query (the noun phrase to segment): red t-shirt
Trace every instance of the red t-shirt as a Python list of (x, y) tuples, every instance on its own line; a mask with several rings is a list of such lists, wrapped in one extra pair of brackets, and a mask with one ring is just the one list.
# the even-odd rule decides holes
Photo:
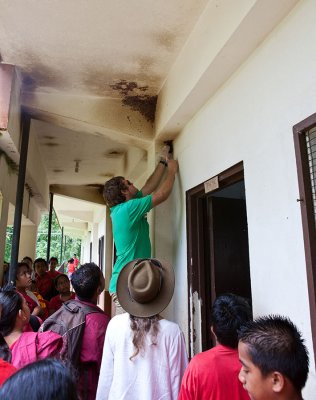
[(72, 273), (75, 272), (75, 267), (74, 263), (68, 263), (67, 267), (68, 271), (68, 273)]
[(55, 270), (56, 271), (48, 271), (47, 273), (50, 277), (50, 278), (54, 280), (57, 276), (61, 274), (61, 273)]
[(220, 345), (209, 350), (196, 355), (191, 361), (184, 374), (182, 381), (178, 400), (249, 400), (249, 396), (239, 380), (238, 375), (241, 368), (241, 364), (239, 360), (237, 349), (234, 349)]
[[(61, 300), (60, 295), (56, 295), (58, 296), (53, 297), (50, 301), (48, 306), (49, 310), (52, 310), (57, 311), (62, 305), (64, 301)], [(75, 299), (75, 293), (72, 293), (70, 299)]]
[(19, 292), (24, 298), (25, 299), (30, 310), (31, 315), (33, 311), (34, 311), (35, 307), (39, 306), (38, 305), (31, 297), (26, 294), (27, 293), (21, 292), (19, 290)]
[(17, 369), (11, 364), (7, 362), (0, 358), (0, 387), (4, 382), (4, 381), (17, 371)]
[(38, 289), (39, 292), (45, 300), (50, 300), (53, 287), (53, 281), (47, 271), (43, 276), (36, 275), (36, 282)]

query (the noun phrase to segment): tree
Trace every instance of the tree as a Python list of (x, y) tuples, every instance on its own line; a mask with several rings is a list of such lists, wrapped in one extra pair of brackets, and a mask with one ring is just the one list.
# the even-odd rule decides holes
[[(80, 260), (81, 250), (81, 239), (65, 235), (63, 239), (63, 254), (61, 254), (61, 246), (62, 234), (55, 212), (53, 212), (52, 219), (51, 240), (50, 255), (58, 258), (60, 265), (63, 261), (71, 259), (75, 253)], [(38, 229), (36, 248), (36, 258), (40, 257), (46, 259), (47, 253), (48, 232), (49, 218), (49, 214), (43, 214)], [(6, 230), (6, 238), (4, 260), (10, 263), (13, 231), (13, 226), (8, 226)], [(29, 256), (26, 254), (22, 256)]]
[[(73, 237), (66, 235), (63, 240), (63, 253), (61, 256), (61, 247), (62, 233), (55, 213), (54, 211), (52, 217), (51, 238), (50, 255), (58, 258), (60, 264), (64, 261), (70, 259), (75, 253), (80, 259), (81, 249), (81, 239)], [(49, 214), (43, 214), (38, 230), (37, 242), (36, 251), (36, 257), (41, 257), (46, 259), (47, 253), (48, 230), (49, 218)]]

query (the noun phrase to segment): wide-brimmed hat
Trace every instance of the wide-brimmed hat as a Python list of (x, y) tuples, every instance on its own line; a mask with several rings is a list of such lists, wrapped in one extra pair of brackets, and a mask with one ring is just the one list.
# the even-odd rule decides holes
[(117, 294), (118, 300), (123, 309), (133, 316), (140, 317), (149, 317), (158, 314), (165, 309), (171, 300), (174, 290), (175, 280), (173, 268), (167, 263), (154, 259), (137, 259), (128, 263), (121, 271), (118, 277), (117, 284)]

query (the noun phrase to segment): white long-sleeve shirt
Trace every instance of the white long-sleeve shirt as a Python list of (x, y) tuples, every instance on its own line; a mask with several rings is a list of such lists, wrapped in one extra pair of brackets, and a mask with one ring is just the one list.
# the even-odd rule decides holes
[(109, 323), (106, 334), (96, 400), (177, 400), (182, 378), (188, 363), (184, 335), (177, 324), (164, 319), (159, 321), (159, 331), (156, 341), (156, 345), (151, 344), (150, 338), (147, 334), (145, 355), (138, 354), (133, 360), (129, 359), (134, 352), (129, 314), (125, 313), (114, 317)]

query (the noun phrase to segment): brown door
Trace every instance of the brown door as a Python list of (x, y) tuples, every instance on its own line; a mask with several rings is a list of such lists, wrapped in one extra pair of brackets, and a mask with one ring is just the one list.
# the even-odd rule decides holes
[(251, 298), (250, 274), (249, 267), (248, 238), (246, 208), (245, 200), (211, 196), (209, 199), (209, 209), (211, 209), (210, 222), (212, 229), (212, 234), (211, 253), (214, 255), (211, 258), (211, 269), (214, 269), (215, 287), (214, 297), (224, 293), (232, 293)]
[(187, 192), (188, 265), (188, 298), (190, 345), (190, 356), (210, 348), (213, 344), (210, 332), (210, 312), (211, 306), (217, 296), (224, 293), (232, 293), (246, 297), (251, 301), (251, 288), (249, 258), (247, 221), (245, 192), (242, 162), (218, 175), (219, 187), (213, 191), (206, 193), (204, 183)]

